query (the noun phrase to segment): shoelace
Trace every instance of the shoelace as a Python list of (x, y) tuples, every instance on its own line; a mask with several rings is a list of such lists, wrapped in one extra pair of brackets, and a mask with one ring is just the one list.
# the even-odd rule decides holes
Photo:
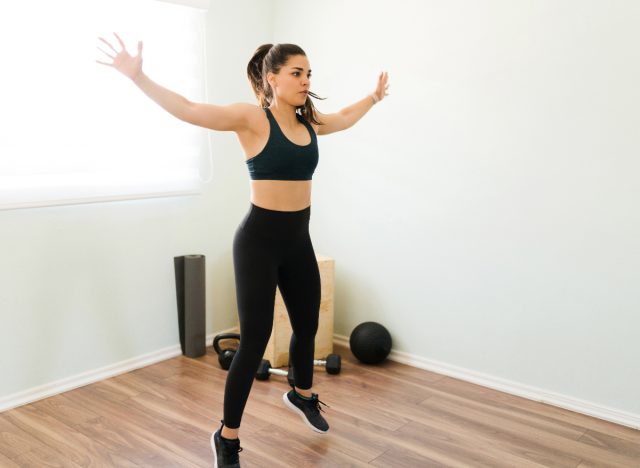
[(319, 394), (313, 393), (312, 392), (312, 397), (311, 401), (310, 401), (313, 406), (314, 410), (318, 412), (319, 413), (320, 411), (325, 412), (320, 406), (320, 404), (330, 407), (330, 406), (319, 400), (318, 395)]
[(227, 443), (224, 441), (222, 441), (226, 448), (225, 450), (232, 452), (228, 455), (232, 456), (230, 461), (233, 463), (237, 463), (238, 461), (238, 456), (237, 454), (242, 451), (243, 451), (243, 447), (239, 445), (235, 446), (232, 444)]

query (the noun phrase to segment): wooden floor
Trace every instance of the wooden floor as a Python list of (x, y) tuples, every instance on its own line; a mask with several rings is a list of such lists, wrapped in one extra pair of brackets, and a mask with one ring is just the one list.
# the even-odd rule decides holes
[[(346, 347), (336, 346), (334, 351), (342, 355), (343, 369), (339, 375), (329, 375), (317, 366), (314, 377), (314, 390), (328, 407), (322, 406), (331, 428), (327, 434), (313, 433), (280, 399), (289, 388), (285, 377), (272, 375), (269, 381), (254, 381), (242, 421), (240, 459), (243, 467), (410, 467), (451, 466), (530, 467), (640, 467), (640, 431), (393, 362), (374, 366), (359, 364)], [(0, 414), (0, 467), (210, 467), (214, 464), (208, 437), (220, 424), (226, 372), (219, 367), (216, 354), (208, 347), (206, 356), (194, 360), (182, 356), (14, 409)]]

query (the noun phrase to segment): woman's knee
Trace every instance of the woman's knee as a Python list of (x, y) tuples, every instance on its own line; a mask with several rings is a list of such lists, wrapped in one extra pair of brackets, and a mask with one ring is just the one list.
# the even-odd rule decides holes
[(292, 327), (293, 334), (295, 335), (298, 340), (313, 340), (317, 334), (318, 326), (318, 322), (317, 317), (315, 320), (313, 319), (306, 321), (302, 324), (298, 323), (296, 327)]
[(249, 320), (245, 321), (241, 321), (240, 328), (240, 347), (244, 347), (246, 349), (254, 348), (259, 350), (266, 348), (271, 335), (273, 323), (272, 320), (268, 322), (255, 320)]

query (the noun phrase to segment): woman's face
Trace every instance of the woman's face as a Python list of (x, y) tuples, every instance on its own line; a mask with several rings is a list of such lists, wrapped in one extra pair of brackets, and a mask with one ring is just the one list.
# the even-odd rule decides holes
[(284, 64), (278, 74), (268, 73), (268, 80), (277, 99), (282, 99), (293, 106), (302, 106), (306, 101), (310, 87), (311, 70), (306, 56), (302, 55), (294, 55), (289, 57), (288, 61)]

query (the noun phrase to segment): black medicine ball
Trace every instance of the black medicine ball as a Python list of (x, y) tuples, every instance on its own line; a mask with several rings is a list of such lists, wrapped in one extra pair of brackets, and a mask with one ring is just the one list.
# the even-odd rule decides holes
[(376, 364), (387, 358), (392, 346), (392, 341), (391, 336), (387, 329), (381, 324), (374, 322), (363, 322), (355, 327), (350, 336), (350, 348), (355, 357), (364, 363), (371, 364)]

